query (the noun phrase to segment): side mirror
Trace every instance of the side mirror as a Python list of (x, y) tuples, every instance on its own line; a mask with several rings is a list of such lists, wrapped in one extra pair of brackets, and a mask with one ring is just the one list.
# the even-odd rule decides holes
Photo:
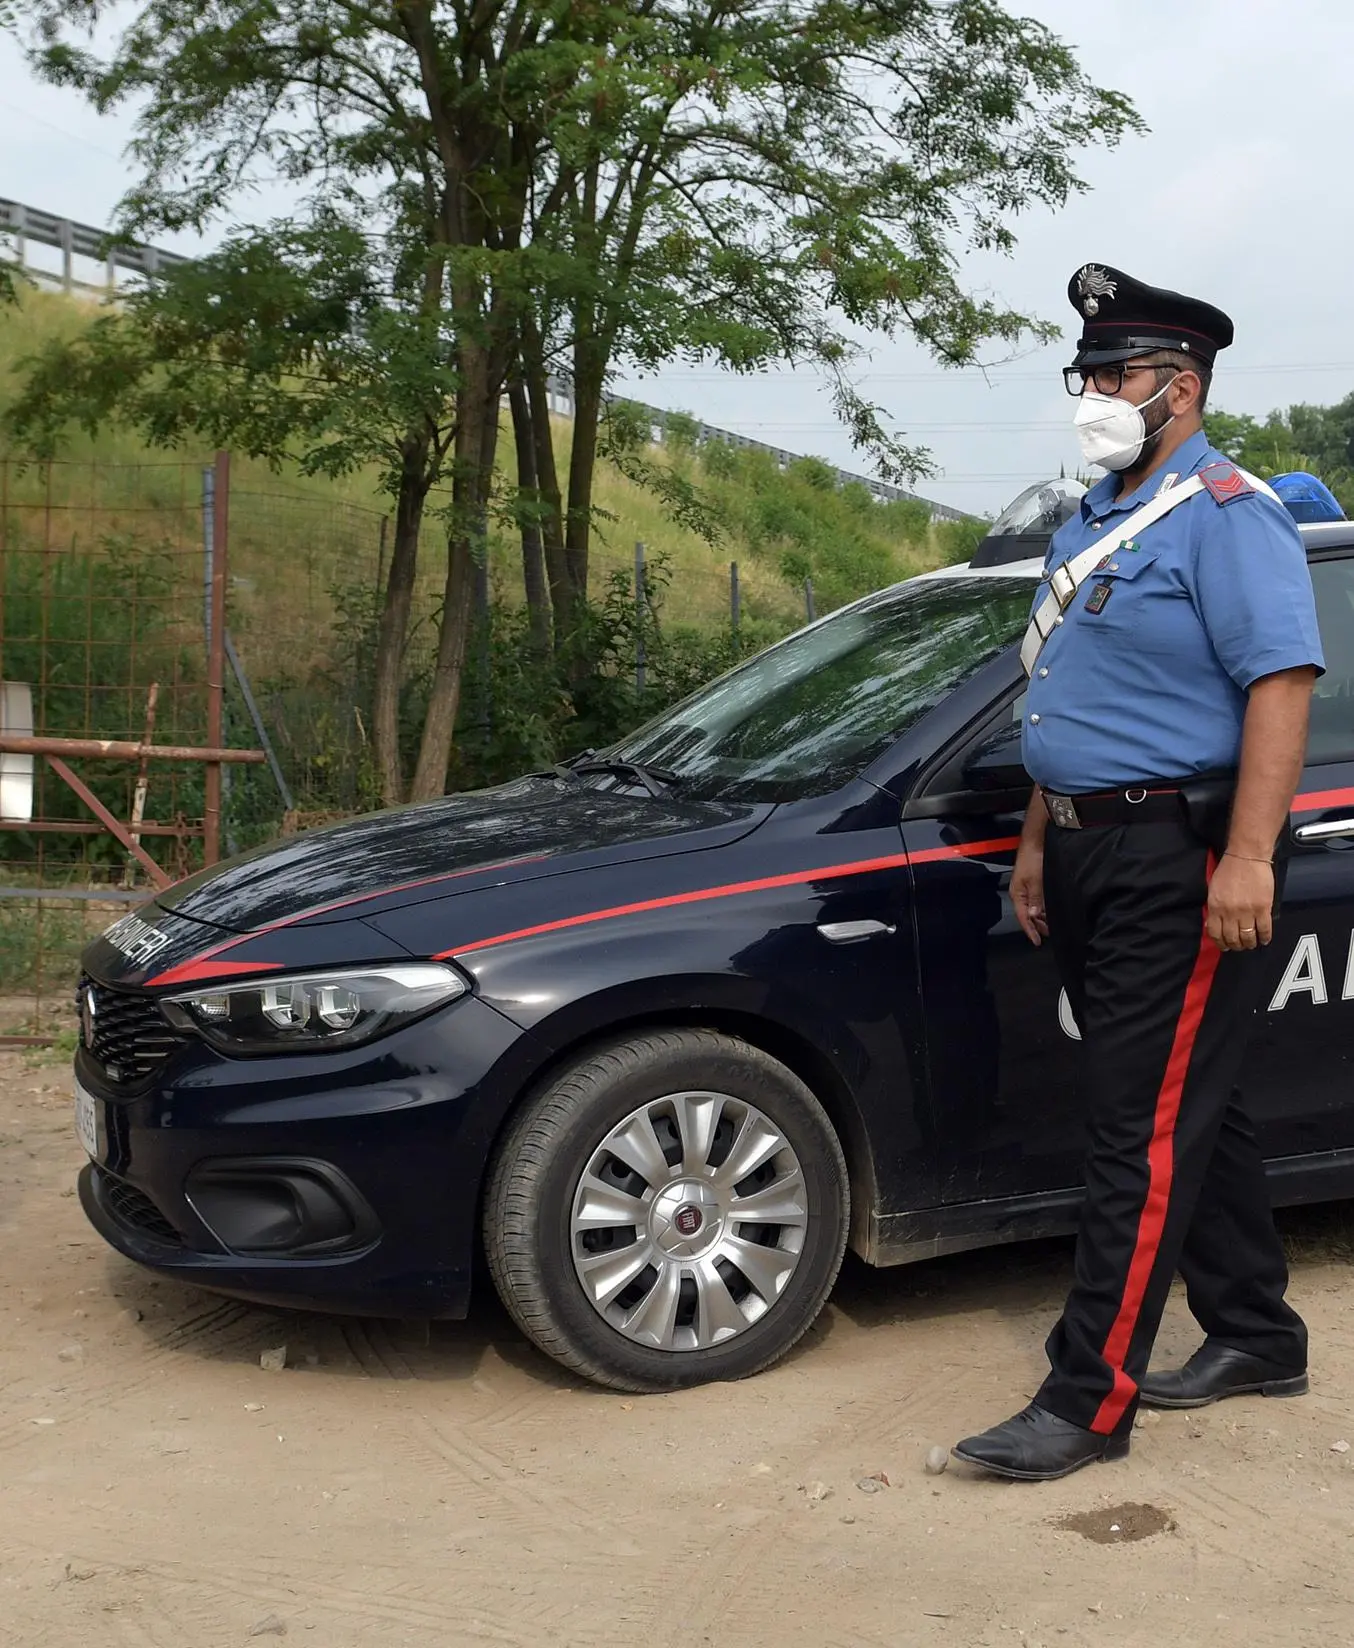
[(1032, 782), (1021, 760), (1021, 724), (1014, 720), (991, 735), (970, 754), (962, 769), (963, 781), (968, 789), (985, 793), (1000, 791), (1028, 791)]

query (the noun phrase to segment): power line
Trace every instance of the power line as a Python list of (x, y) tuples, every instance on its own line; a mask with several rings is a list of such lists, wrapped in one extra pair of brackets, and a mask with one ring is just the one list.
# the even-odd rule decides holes
[[(999, 367), (959, 367), (911, 373), (863, 372), (855, 382), (938, 384), (980, 378), (994, 385), (1021, 382), (1050, 382), (1057, 378), (1057, 370), (1008, 372)], [(1354, 374), (1354, 362), (1290, 362), (1238, 367), (1225, 366), (1219, 370), (1220, 381), (1240, 376), (1313, 372), (1341, 372)], [(731, 371), (703, 370), (680, 374), (678, 381), (695, 383), (709, 381), (723, 383), (765, 381), (770, 379), (827, 381), (826, 375), (805, 369), (802, 373), (782, 372), (735, 373)]]
[(107, 150), (100, 145), (18, 105), (6, 100), (5, 109), (25, 120), (44, 127), (83, 147), (87, 148), (108, 158), (121, 162), (124, 156)]

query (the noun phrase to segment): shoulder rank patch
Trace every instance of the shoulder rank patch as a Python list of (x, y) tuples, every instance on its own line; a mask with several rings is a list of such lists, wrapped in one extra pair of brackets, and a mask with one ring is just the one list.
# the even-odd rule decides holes
[(1205, 467), (1198, 472), (1203, 485), (1219, 505), (1225, 505), (1240, 497), (1253, 494), (1256, 490), (1231, 463), (1217, 463)]

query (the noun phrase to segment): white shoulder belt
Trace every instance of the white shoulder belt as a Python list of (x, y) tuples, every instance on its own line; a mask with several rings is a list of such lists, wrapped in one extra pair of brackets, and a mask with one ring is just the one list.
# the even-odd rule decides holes
[[(1063, 620), (1063, 615), (1084, 582), (1109, 556), (1181, 503), (1206, 489), (1200, 474), (1194, 474), (1178, 485), (1169, 485), (1135, 512), (1117, 531), (1098, 541), (1061, 564), (1045, 579), (1049, 591), (1037, 605), (1021, 646), (1021, 662), (1027, 676), (1032, 675), (1035, 662), (1048, 637)], [(1239, 468), (1235, 471), (1255, 490), (1273, 498), (1277, 496), (1267, 483)]]

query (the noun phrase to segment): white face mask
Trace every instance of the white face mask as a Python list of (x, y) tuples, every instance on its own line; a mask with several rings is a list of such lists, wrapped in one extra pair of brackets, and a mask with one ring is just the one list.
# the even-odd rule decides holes
[(1085, 390), (1080, 397), (1073, 420), (1085, 461), (1113, 472), (1131, 469), (1140, 457), (1148, 437), (1144, 415), (1145, 411), (1172, 386), (1168, 384), (1139, 406), (1120, 397), (1105, 395), (1091, 389)]

